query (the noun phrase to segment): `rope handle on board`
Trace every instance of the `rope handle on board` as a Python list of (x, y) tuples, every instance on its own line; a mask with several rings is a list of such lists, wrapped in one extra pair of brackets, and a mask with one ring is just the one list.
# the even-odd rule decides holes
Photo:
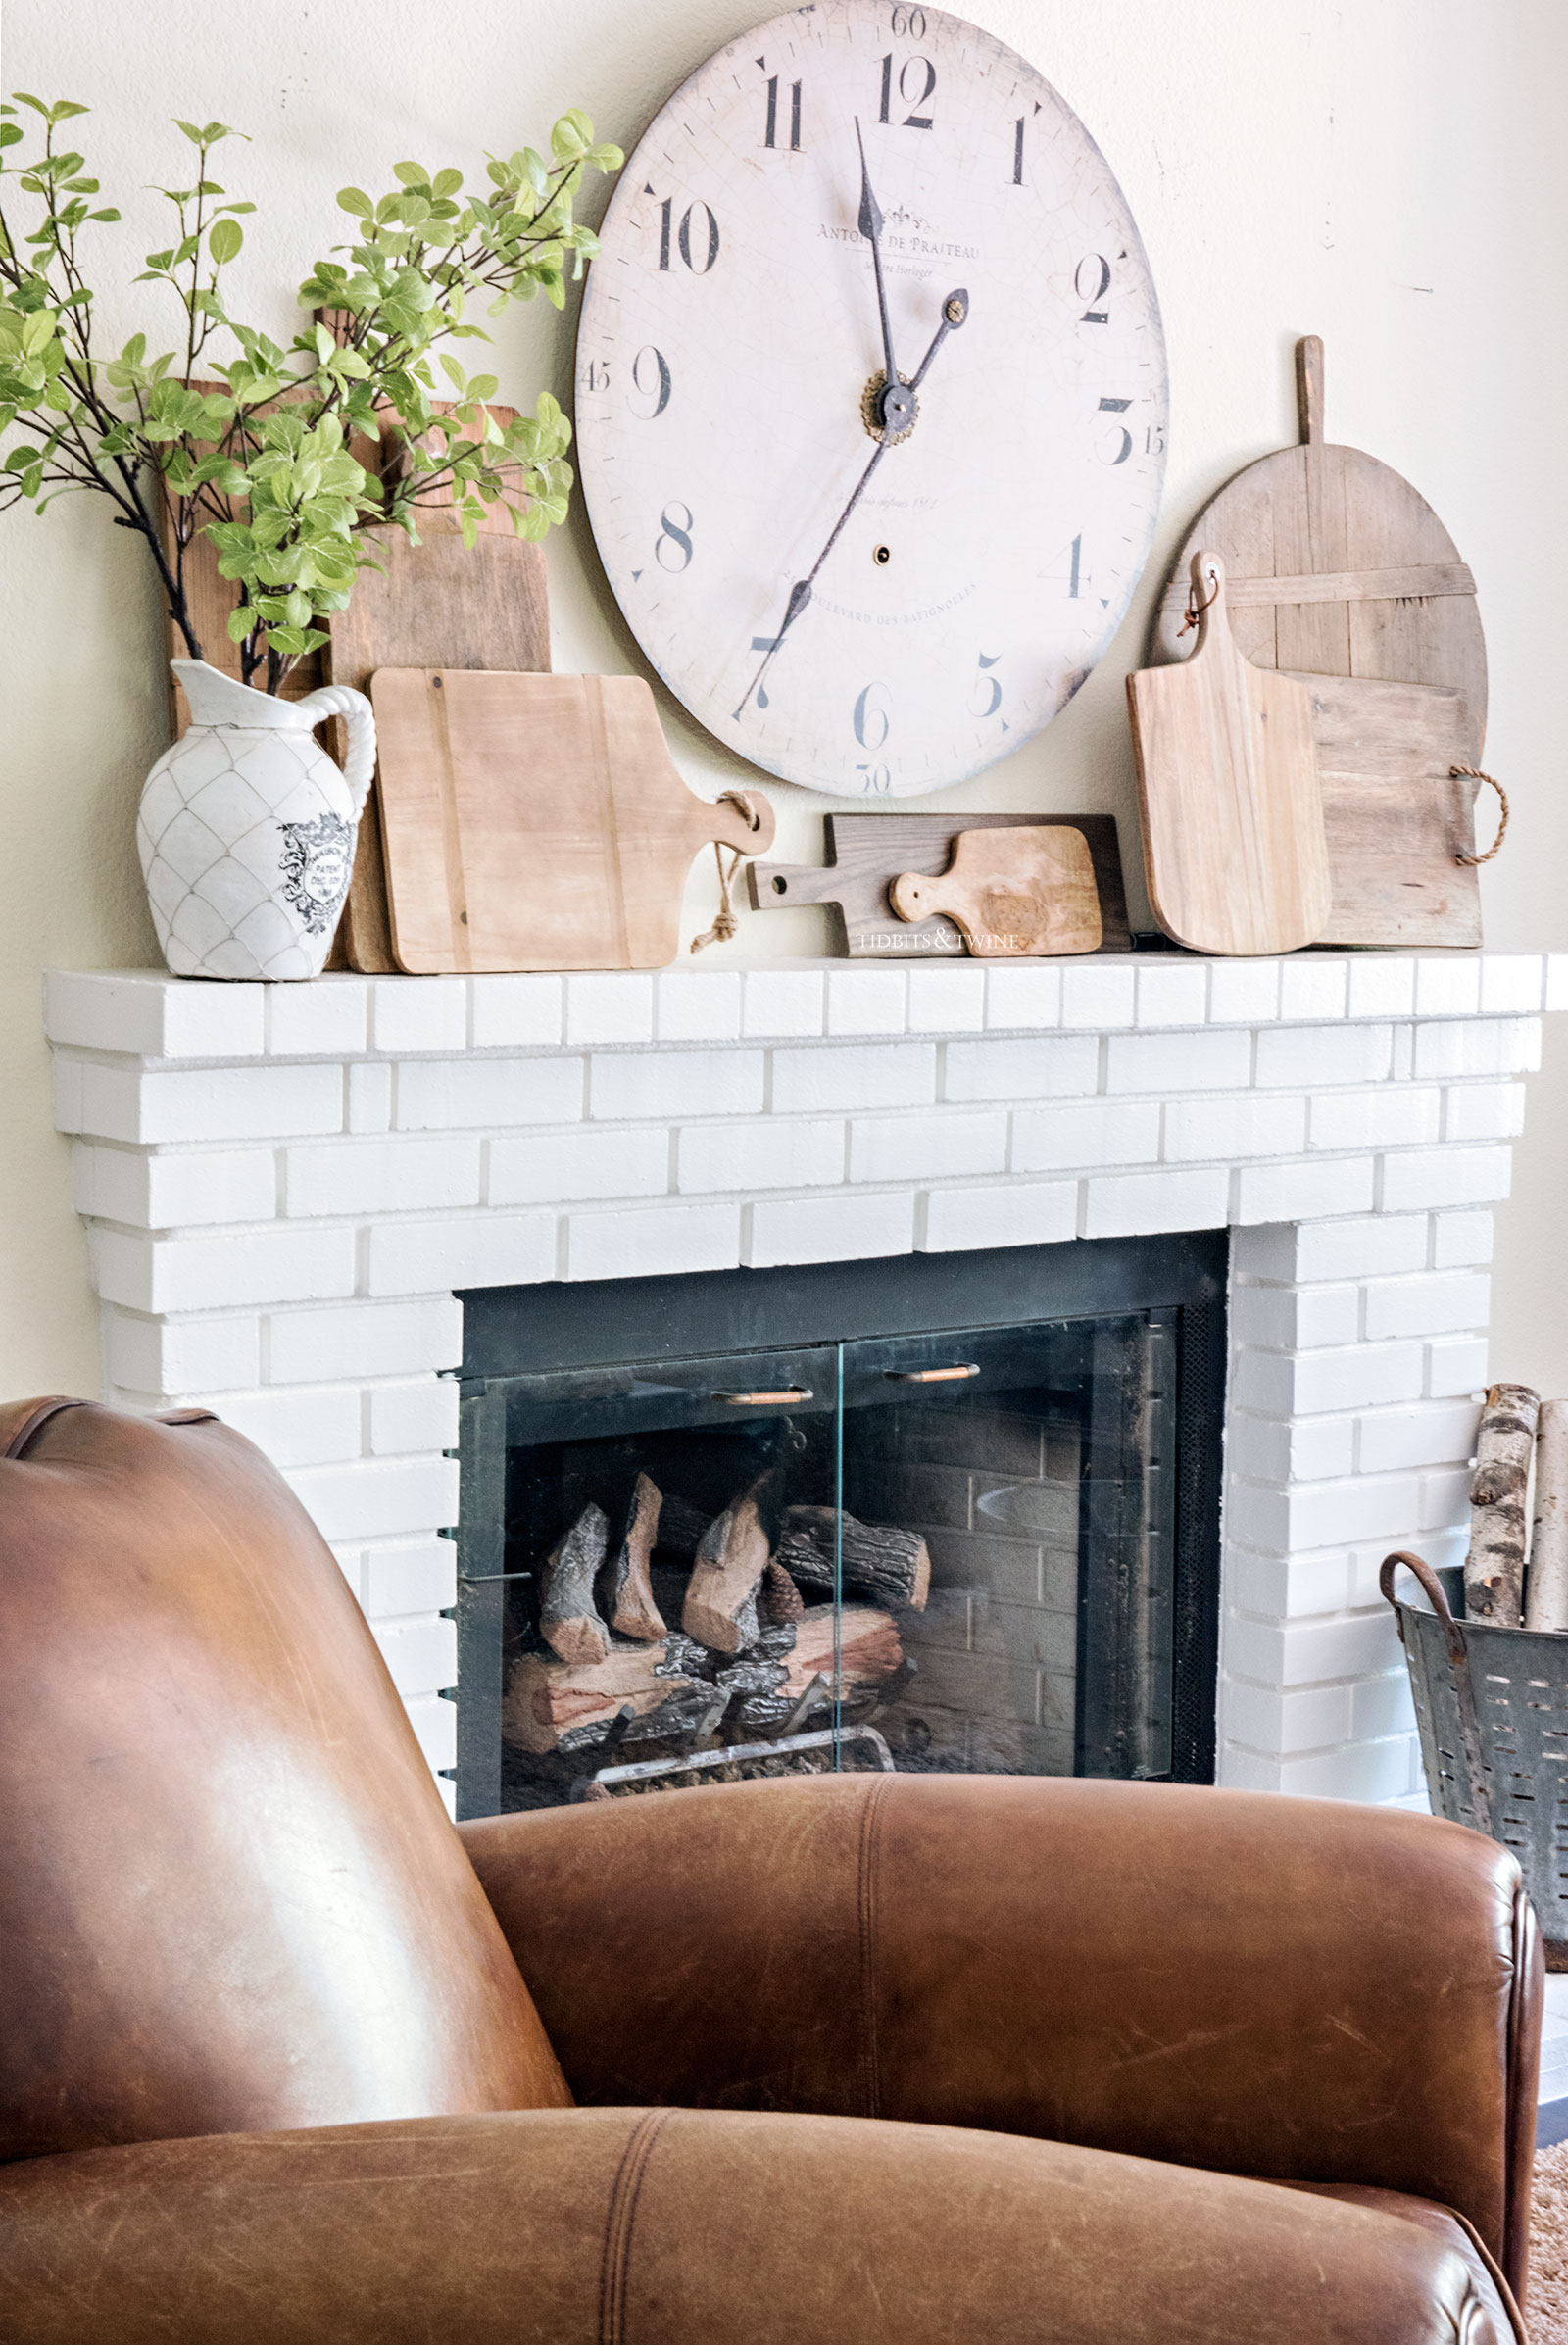
[[(691, 941), (690, 952), (695, 953), (714, 943), (728, 943), (737, 934), (738, 923), (730, 903), (730, 888), (747, 854), (745, 849), (729, 849), (731, 859), (727, 870), (723, 859), (725, 851), (721, 842), (713, 841), (720, 890), (720, 908), (710, 929)], [(720, 794), (719, 803), (732, 803), (746, 815), (753, 831), (760, 829), (760, 821), (740, 793), (727, 791)]]
[(1507, 832), (1510, 811), (1507, 794), (1495, 778), (1480, 769), (1465, 765), (1452, 765), (1449, 770), (1451, 776), (1472, 778), (1489, 785), (1496, 792), (1499, 802), (1499, 825), (1492, 846), (1483, 854), (1469, 854), (1456, 850), (1454, 860), (1461, 865), (1479, 866), (1493, 859), (1501, 848)]

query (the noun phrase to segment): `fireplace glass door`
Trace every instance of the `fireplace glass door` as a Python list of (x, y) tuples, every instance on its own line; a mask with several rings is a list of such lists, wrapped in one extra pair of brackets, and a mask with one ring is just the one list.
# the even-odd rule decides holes
[(1183, 1305), (474, 1379), (465, 1388), (459, 1790), (461, 1815), (651, 1793), (711, 1781), (840, 1769), (1200, 1779), (1211, 1770), (1201, 1723), (1194, 1729), (1192, 1677), (1212, 1669), (1211, 1603), (1195, 1602), (1192, 1525), (1182, 1539)]

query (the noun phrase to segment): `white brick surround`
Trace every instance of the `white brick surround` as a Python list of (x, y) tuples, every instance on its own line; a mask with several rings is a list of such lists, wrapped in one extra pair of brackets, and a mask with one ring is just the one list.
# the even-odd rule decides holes
[(1389, 1544), (1415, 1543), (1441, 1561), (1462, 1541), (1464, 1474), (1486, 1370), (1491, 1203), (1503, 1197), (1543, 1011), (1568, 1005), (1568, 954), (1317, 954), (1221, 964), (1163, 954), (1008, 965), (804, 963), (662, 973), (212, 984), (143, 972), (57, 973), (46, 982), (59, 1129), (76, 1137), (75, 1182), (102, 1306), (107, 1394), (133, 1408), (207, 1401), (270, 1451), (323, 1529), (368, 1612), (434, 1767), (451, 1766), (454, 1565), (456, 1384), (463, 1287), (765, 1265), (1233, 1226), (1219, 1771), (1226, 1783), (1389, 1801), (1419, 1793), (1419, 1764), (1403, 1673), (1375, 1572)]

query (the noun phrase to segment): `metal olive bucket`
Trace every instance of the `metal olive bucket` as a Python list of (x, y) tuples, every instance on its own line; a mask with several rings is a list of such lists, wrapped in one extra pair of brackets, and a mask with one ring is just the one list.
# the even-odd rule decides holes
[[(1455, 1617), (1440, 1577), (1422, 1558), (1396, 1551), (1381, 1565), (1380, 1589), (1395, 1611), (1409, 1675), (1430, 1799), (1437, 1813), (1491, 1835), (1514, 1852), (1537, 1911), (1551, 1969), (1568, 1968), (1568, 1634), (1525, 1631)], [(1415, 1577), (1428, 1600), (1426, 1606), (1394, 1596), (1395, 1572), (1401, 1565)]]

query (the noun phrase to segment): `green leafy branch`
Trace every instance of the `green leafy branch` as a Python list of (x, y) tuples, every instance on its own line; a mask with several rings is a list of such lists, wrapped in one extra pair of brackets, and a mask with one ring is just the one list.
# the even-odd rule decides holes
[[(133, 281), (168, 287), (183, 317), (182, 348), (150, 357), (143, 332), (106, 361), (93, 351), (94, 294), (81, 272), (77, 240), (88, 223), (114, 224), (120, 212), (90, 204), (100, 185), (60, 134), (85, 108), (21, 93), (0, 108), (0, 176), (32, 201), (36, 225), (14, 233), (0, 183), (0, 508), (26, 501), (40, 513), (66, 490), (108, 494), (118, 522), (146, 538), (174, 622), (192, 658), (203, 657), (187, 595), (187, 557), (197, 535), (208, 536), (242, 597), (228, 623), (245, 675), (275, 691), (293, 663), (326, 638), (319, 621), (348, 606), (359, 569), (376, 564), (374, 529), (397, 526), (416, 540), (420, 509), (450, 506), (469, 546), (492, 510), (504, 510), (517, 535), (538, 540), (565, 516), (573, 475), (565, 458), (571, 430), (554, 398), (541, 393), (532, 415), (495, 414), (496, 375), (466, 372), (445, 343), (486, 336), (466, 313), (479, 299), (491, 316), (542, 292), (557, 308), (598, 242), (572, 212), (584, 172), (617, 170), (620, 150), (595, 143), (589, 119), (572, 109), (554, 125), (548, 162), (532, 148), (489, 161), (484, 193), (465, 196), (461, 172), (398, 163), (395, 189), (376, 200), (353, 187), (337, 197), (356, 233), (307, 275), (298, 298), (315, 317), (286, 349), (228, 315), (222, 273), (243, 248), (247, 201), (230, 199), (208, 171), (213, 149), (236, 133), (220, 122), (176, 124), (196, 151), (195, 184), (160, 190), (173, 210), (176, 234)], [(26, 137), (18, 109), (36, 115), (43, 144), (29, 159), (5, 160)], [(216, 336), (228, 357), (206, 358)]]

